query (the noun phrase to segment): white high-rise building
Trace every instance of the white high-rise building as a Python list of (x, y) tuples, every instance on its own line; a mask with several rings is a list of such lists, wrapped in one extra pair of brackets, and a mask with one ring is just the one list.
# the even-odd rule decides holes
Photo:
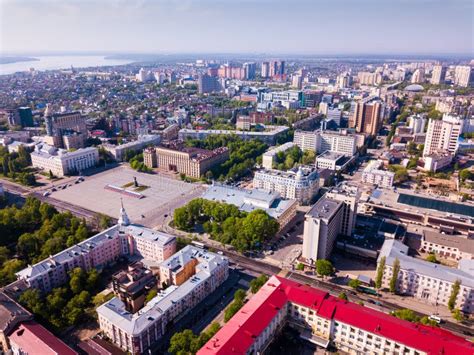
[(431, 84), (436, 85), (443, 84), (445, 80), (446, 72), (446, 67), (441, 65), (437, 65), (433, 67), (431, 80), (430, 81)]
[(336, 186), (332, 188), (327, 192), (325, 196), (336, 201), (340, 201), (344, 203), (344, 208), (341, 229), (340, 234), (347, 236), (351, 236), (356, 224), (356, 219), (358, 207), (358, 203), (360, 196), (360, 192), (357, 186), (349, 184), (345, 182), (341, 182)]
[(455, 67), (454, 80), (454, 84), (460, 86), (464, 87), (468, 87), (470, 83), (471, 77), (471, 67), (469, 66), (457, 66)]
[(329, 108), (327, 111), (327, 118), (328, 120), (332, 120), (339, 126), (340, 126), (342, 114), (342, 110), (341, 110), (337, 108)]
[(445, 114), (441, 120), (430, 119), (428, 126), (423, 154), (423, 156), (427, 156), (437, 152), (448, 152), (454, 155), (458, 148), (458, 139), (463, 130), (464, 120), (458, 117)]
[(425, 79), (425, 75), (424, 69), (420, 68), (418, 69), (416, 69), (413, 74), (410, 82), (416, 84), (423, 83)]
[(408, 118), (408, 126), (413, 130), (413, 134), (417, 134), (422, 133), (424, 132), (424, 128), (427, 120), (423, 117), (417, 115), (413, 115)]
[(341, 231), (344, 209), (344, 202), (335, 200), (323, 196), (311, 209), (305, 216), (303, 242), (303, 247), (302, 256), (310, 263), (320, 259), (328, 259), (335, 244), (336, 238)]

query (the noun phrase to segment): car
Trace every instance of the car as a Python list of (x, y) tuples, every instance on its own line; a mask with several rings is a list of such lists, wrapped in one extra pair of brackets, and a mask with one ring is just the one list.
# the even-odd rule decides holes
[(428, 319), (437, 323), (438, 324), (439, 324), (443, 321), (442, 320), (439, 316), (435, 315), (429, 315)]
[(57, 191), (57, 189), (53, 187), (51, 190), (53, 192)]
[(45, 197), (51, 194), (50, 193), (50, 192), (47, 191), (43, 193), (43, 196)]
[(225, 255), (224, 254), (222, 251), (218, 251), (217, 254), (221, 255)]
[(164, 214), (164, 217), (167, 218), (168, 216), (168, 214)]
[(372, 300), (373, 299), (368, 299), (368, 302), (372, 304), (376, 304), (376, 301)]

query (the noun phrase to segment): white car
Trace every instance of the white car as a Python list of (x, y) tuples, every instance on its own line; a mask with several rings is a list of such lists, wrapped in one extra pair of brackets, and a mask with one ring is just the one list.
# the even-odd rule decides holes
[(436, 323), (440, 324), (442, 321), (442, 320), (439, 316), (435, 315), (431, 315), (427, 318), (429, 319), (436, 322)]

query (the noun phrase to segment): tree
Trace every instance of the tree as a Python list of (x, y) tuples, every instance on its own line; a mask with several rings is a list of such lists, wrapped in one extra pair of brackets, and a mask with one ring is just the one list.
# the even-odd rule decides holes
[(171, 337), (170, 342), (170, 346), (168, 352), (172, 354), (188, 354), (191, 348), (191, 344), (195, 337), (194, 333), (189, 329), (184, 330), (184, 331), (176, 333)]
[(240, 300), (234, 300), (227, 308), (224, 313), (224, 322), (228, 322), (242, 307), (243, 306), (243, 302)]
[(30, 288), (23, 292), (19, 298), (20, 303), (30, 310), (34, 313), (40, 315), (44, 315), (46, 310), (44, 306), (44, 303), (39, 290)]
[(400, 270), (400, 262), (398, 258), (395, 258), (394, 263), (393, 261), (392, 269), (393, 273), (389, 283), (389, 286), (390, 292), (395, 293), (397, 289), (397, 285), (398, 277)]
[(267, 282), (268, 278), (266, 275), (260, 275), (260, 276), (250, 281), (250, 289), (253, 294), (257, 293), (260, 288)]
[(74, 294), (78, 294), (82, 291), (84, 290), (85, 284), (85, 273), (82, 268), (77, 267), (79, 268), (75, 268), (70, 272), (69, 277), (70, 275), (69, 285), (71, 290)]
[(343, 300), (348, 301), (348, 298), (345, 292), (341, 292), (340, 294), (339, 292), (338, 298)]
[(304, 270), (304, 264), (302, 263), (298, 263), (296, 267), (297, 270), (302, 271)]
[(238, 289), (234, 294), (234, 300), (239, 301), (243, 301), (245, 299), (246, 295), (246, 294), (245, 290), (241, 289)]
[(430, 253), (426, 258), (426, 262), (427, 261), (438, 264), (440, 262), (437, 259), (435, 254), (434, 253)]
[(85, 281), (85, 287), (87, 290), (92, 291), (96, 289), (98, 285), (100, 276), (98, 272), (95, 268), (94, 268), (87, 272), (87, 273)]
[(360, 286), (361, 282), (357, 279), (351, 279), (348, 284), (348, 285), (354, 289), (356, 289)]
[(16, 280), (16, 276), (15, 273), (19, 271), (25, 267), (25, 263), (22, 261), (18, 259), (11, 259), (4, 262), (0, 274), (0, 282), (3, 284), (7, 284), (12, 282)]
[(459, 322), (463, 321), (466, 318), (462, 312), (459, 309), (455, 309), (452, 311), (452, 315), (455, 320)]
[(377, 270), (377, 272), (375, 282), (375, 286), (378, 290), (379, 289), (382, 287), (382, 283), (385, 266), (386, 258), (384, 255), (380, 260)]
[(400, 319), (412, 322), (417, 322), (419, 321), (419, 317), (413, 311), (409, 309), (397, 309), (399, 310), (392, 311), (391, 314), (392, 315)]
[(4, 265), (2, 264), (7, 260), (8, 260), (10, 252), (8, 248), (4, 246), (0, 246), (0, 265)]
[(334, 270), (334, 268), (332, 264), (329, 260), (323, 259), (318, 259), (316, 262), (316, 268), (317, 274), (323, 277), (329, 276), (333, 274)]
[(156, 298), (157, 293), (158, 293), (156, 289), (154, 288), (150, 290), (147, 294), (145, 298), (145, 304), (146, 304), (151, 301), (155, 296)]
[(419, 319), (419, 323), (424, 324), (422, 325), (435, 326), (439, 326), (437, 322), (433, 320), (429, 319), (429, 317), (427, 316), (423, 316), (423, 317)]
[(460, 289), (461, 282), (458, 278), (453, 284), (451, 290), (451, 294), (448, 301), (448, 307), (452, 312), (455, 306), (456, 302)]

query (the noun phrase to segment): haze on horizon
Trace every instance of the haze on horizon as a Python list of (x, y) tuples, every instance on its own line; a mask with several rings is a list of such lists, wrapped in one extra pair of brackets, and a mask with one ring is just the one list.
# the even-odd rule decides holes
[(262, 0), (182, 0), (0, 0), (0, 51), (4, 54), (23, 54), (43, 52), (156, 53), (280, 53), (315, 54), (460, 54), (474, 55), (474, 3), (469, 0)]

